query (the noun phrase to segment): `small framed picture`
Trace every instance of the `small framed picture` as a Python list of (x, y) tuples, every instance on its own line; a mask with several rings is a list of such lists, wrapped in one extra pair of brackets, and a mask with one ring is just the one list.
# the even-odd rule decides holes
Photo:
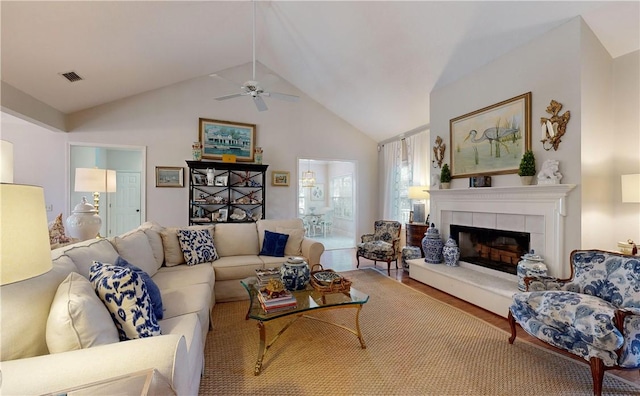
[(222, 175), (220, 176), (216, 176), (214, 185), (217, 186), (227, 186), (228, 184), (228, 175)]
[(156, 187), (184, 187), (184, 176), (183, 178), (184, 168), (182, 167), (176, 167), (156, 166)]
[(228, 209), (224, 208), (220, 208), (218, 212), (218, 216), (216, 220), (221, 222), (225, 222), (227, 221), (228, 213)]
[(202, 185), (206, 185), (206, 175), (205, 175), (201, 173), (194, 172), (192, 175), (192, 181), (193, 185), (202, 186)]
[(290, 172), (286, 171), (272, 171), (272, 185), (275, 186), (289, 186), (290, 182)]

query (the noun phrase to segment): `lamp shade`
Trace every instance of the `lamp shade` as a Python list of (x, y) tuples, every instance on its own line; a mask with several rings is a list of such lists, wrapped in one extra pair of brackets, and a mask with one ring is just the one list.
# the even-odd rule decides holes
[(429, 198), (429, 187), (427, 186), (410, 186), (408, 189), (408, 198), (410, 199), (414, 199), (418, 200), (427, 199)]
[(622, 196), (622, 202), (629, 203), (640, 203), (640, 174), (630, 174), (621, 176)]
[(13, 144), (10, 142), (4, 140), (0, 140), (0, 182), (7, 183), (13, 183)]
[(52, 267), (52, 263), (44, 195), (42, 187), (14, 184), (1, 183), (0, 188), (0, 284), (5, 285), (34, 277), (49, 271)]
[(116, 172), (112, 170), (93, 168), (76, 168), (75, 173), (75, 185), (74, 190), (77, 192), (116, 192)]

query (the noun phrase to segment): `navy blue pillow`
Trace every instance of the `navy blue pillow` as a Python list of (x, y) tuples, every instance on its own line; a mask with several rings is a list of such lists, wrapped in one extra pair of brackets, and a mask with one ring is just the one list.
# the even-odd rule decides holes
[(265, 230), (263, 245), (260, 255), (269, 256), (280, 257), (284, 257), (285, 247), (289, 237), (289, 235), (272, 232)]
[(119, 256), (114, 264), (117, 266), (127, 268), (137, 273), (142, 279), (147, 289), (148, 294), (150, 298), (152, 307), (157, 320), (163, 319), (163, 305), (160, 291), (158, 287), (148, 274), (143, 270), (128, 262), (123, 258)]

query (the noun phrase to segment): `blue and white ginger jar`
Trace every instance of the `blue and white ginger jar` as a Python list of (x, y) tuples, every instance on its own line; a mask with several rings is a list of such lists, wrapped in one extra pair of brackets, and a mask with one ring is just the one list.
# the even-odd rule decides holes
[(518, 287), (519, 291), (526, 291), (526, 285), (523, 278), (532, 276), (537, 277), (547, 276), (547, 267), (543, 262), (543, 258), (540, 256), (535, 254), (534, 250), (531, 250), (531, 252), (521, 257), (522, 259), (517, 265)]
[(456, 242), (453, 238), (449, 237), (443, 248), (443, 255), (446, 266), (458, 266), (458, 261), (460, 257), (460, 250)]
[(291, 291), (301, 290), (305, 289), (310, 280), (310, 271), (307, 261), (302, 257), (289, 257), (286, 262), (284, 262), (280, 269), (281, 279), (285, 288)]
[(440, 237), (439, 231), (432, 222), (425, 235), (425, 236), (422, 240), (422, 245), (426, 263), (435, 264), (439, 264), (443, 262), (443, 256), (442, 251), (444, 243)]

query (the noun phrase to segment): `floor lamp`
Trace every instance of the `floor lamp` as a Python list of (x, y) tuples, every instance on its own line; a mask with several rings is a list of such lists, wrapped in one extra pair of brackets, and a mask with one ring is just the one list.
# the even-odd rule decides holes
[(419, 202), (414, 202), (413, 207), (413, 222), (418, 223), (425, 223), (426, 219), (426, 201), (429, 197), (429, 186), (411, 186), (408, 190), (408, 195), (409, 199), (414, 200)]
[(112, 170), (93, 168), (76, 168), (75, 173), (75, 184), (74, 191), (79, 192), (93, 192), (93, 205), (89, 204), (84, 196), (82, 202), (76, 206), (72, 214), (66, 221), (69, 232), (72, 237), (84, 240), (100, 236), (99, 231), (101, 227), (102, 221), (99, 215), (100, 197), (100, 192), (116, 192), (116, 171)]
[[(621, 176), (622, 197), (622, 203), (640, 203), (640, 174), (626, 174)], [(629, 239), (626, 244), (622, 243), (619, 243), (623, 249), (624, 253), (636, 255), (638, 251), (637, 247), (637, 243), (634, 243), (633, 240)]]
[(16, 184), (2, 183), (0, 187), (0, 219), (0, 242), (2, 247), (0, 251), (0, 284), (4, 285), (32, 278), (47, 272), (52, 268), (52, 264), (44, 192), (42, 187)]

